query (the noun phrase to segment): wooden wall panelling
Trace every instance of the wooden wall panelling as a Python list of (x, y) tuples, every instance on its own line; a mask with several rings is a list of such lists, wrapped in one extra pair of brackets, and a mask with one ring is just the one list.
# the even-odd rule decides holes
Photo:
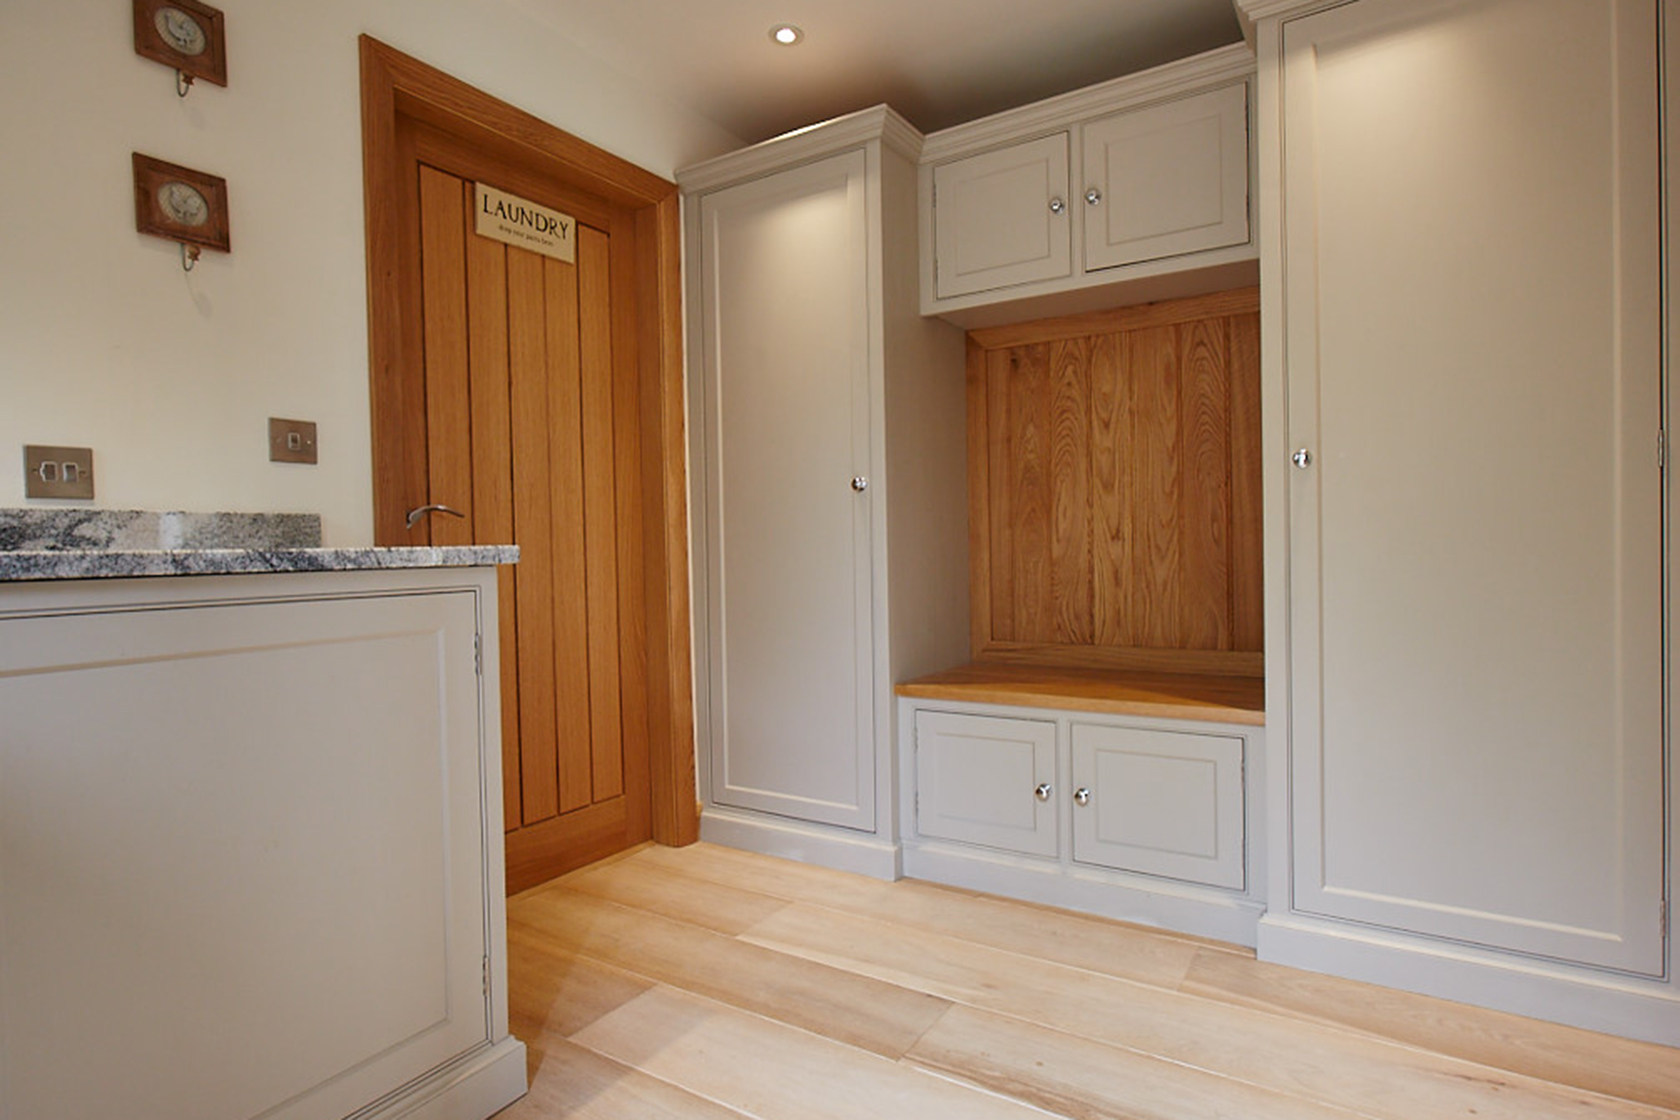
[(1091, 357), (1091, 440), (1103, 452), (1093, 456), (1092, 472), (1093, 645), (1101, 647), (1131, 647), (1139, 644), (1129, 600), (1128, 581), (1133, 561), (1134, 527), (1126, 494), (1132, 482), (1131, 466), (1120, 450), (1132, 446), (1134, 403), (1128, 384), (1122, 379), (1122, 336), (1118, 334), (1097, 334)]
[(979, 657), (1185, 671), (1259, 673), (1261, 640), (1259, 504), (1257, 291), (1249, 290), (973, 332), (970, 337), (969, 376), (973, 654)]
[(1180, 385), (1180, 517), (1181, 565), (1178, 644), (1195, 649), (1231, 649), (1229, 536), (1231, 519), (1230, 388), (1229, 318), (1185, 324), (1177, 327), (1182, 374)]
[[(969, 500), (969, 549), (971, 590), (970, 639), (971, 651), (977, 651), (992, 640), (997, 625), (994, 619), (994, 571), (991, 559), (991, 519), (995, 512), (994, 502), (989, 499), (991, 492), (989, 466), (991, 460), (989, 440), (988, 352), (970, 336), (966, 343), (967, 442), (967, 477)], [(976, 500), (975, 495), (988, 495), (987, 501)]]
[(1258, 318), (1240, 314), (1230, 319), (1232, 380), (1231, 435), (1232, 476), (1231, 585), (1232, 644), (1235, 649), (1258, 651), (1264, 648), (1263, 568), (1258, 559), (1263, 553), (1260, 377), (1260, 336)]
[(1064, 644), (1087, 645), (1093, 643), (1092, 518), (1091, 470), (1094, 447), (1091, 437), (1090, 406), (1091, 353), (1095, 339), (1084, 337), (1050, 343), (1050, 428), (1049, 463), (1052, 626), (1046, 628), (1048, 640)]

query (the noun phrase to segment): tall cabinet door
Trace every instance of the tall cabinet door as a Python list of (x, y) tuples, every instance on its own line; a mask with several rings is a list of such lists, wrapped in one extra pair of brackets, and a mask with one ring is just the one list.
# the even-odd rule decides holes
[(865, 155), (860, 149), (705, 195), (700, 201), (702, 419), (708, 640), (710, 796), (716, 804), (769, 811), (818, 822), (873, 830), (875, 821), (869, 489), (869, 337)]
[(1283, 69), (1285, 341), (1290, 452), (1300, 449), (1290, 480), (1290, 746), (1295, 910), (1634, 973), (1662, 971), (1663, 818), (1661, 472), (1655, 450), (1660, 423), (1657, 16), (1654, 0), (1362, 0), (1285, 24)]

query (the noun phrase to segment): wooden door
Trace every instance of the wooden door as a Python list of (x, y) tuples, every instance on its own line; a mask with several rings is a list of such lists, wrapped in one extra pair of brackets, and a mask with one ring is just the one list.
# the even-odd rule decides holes
[(1071, 275), (1071, 203), (1069, 197), (1069, 135), (1066, 131), (937, 166), (934, 170), (934, 217), (936, 244), (936, 291), (941, 299), (1002, 287)]
[[(636, 338), (617, 309), (634, 298), (633, 223), (604, 200), (554, 187), (529, 168), (470, 149), (424, 126), (412, 125), (399, 134), (412, 148), (419, 192), (417, 237), (426, 411), (426, 496), (414, 504), (441, 503), (465, 516), (434, 513), (412, 531), (415, 544), (517, 543), (521, 562), (502, 572), (499, 598), (505, 818), (510, 889), (515, 890), (650, 837), (641, 580)], [(562, 211), (577, 220), (574, 264), (477, 235), (474, 210), (477, 181)]]
[[(525, 551), (522, 565), (501, 576), (500, 661), (509, 889), (519, 890), (648, 836), (664, 844), (691, 844), (697, 836), (688, 584), (679, 196), (673, 184), (364, 35), (360, 40), (367, 249), (374, 537), (381, 546), (466, 540), (517, 542)], [(562, 266), (478, 242), (463, 214), (468, 181), (483, 181), (572, 215), (582, 229), (577, 262)], [(405, 513), (430, 501), (453, 505), (468, 519), (436, 515), (408, 529)], [(429, 205), (422, 217), (422, 168)]]
[(770, 811), (812, 821), (870, 830), (875, 827), (874, 632), (869, 473), (870, 413), (866, 246), (865, 153), (860, 149), (709, 194), (701, 198), (703, 413), (708, 656), (710, 793), (715, 804)]
[(1663, 646), (1661, 408), (1657, 12), (1652, 0), (1582, 4), (1574, 0), (1361, 0), (1284, 26), (1283, 124), (1288, 447), (1307, 452), (1290, 471), (1289, 713), (1295, 909), (1640, 974), (1663, 970)]

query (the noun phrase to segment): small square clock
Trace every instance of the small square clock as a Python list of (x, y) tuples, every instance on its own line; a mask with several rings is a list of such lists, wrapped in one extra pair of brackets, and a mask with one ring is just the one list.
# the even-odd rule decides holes
[(133, 162), (137, 231), (158, 237), (226, 252), (230, 251), (227, 183), (223, 178), (161, 161), (135, 152)]
[(223, 87), (227, 86), (227, 64), (222, 11), (195, 0), (133, 0), (134, 42), (136, 54), (177, 69), (187, 81), (200, 78)]

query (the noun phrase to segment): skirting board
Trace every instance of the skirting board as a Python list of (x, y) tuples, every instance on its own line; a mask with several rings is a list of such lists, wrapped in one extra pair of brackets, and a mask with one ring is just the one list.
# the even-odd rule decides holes
[(957, 845), (906, 841), (903, 853), (903, 872), (907, 876), (1172, 931), (1253, 947), (1263, 904), (1213, 888), (1080, 867), (1066, 869), (1061, 863), (1028, 861)]
[(900, 853), (897, 845), (867, 834), (743, 811), (709, 806), (702, 811), (699, 837), (707, 842), (888, 880), (900, 878)]
[(1680, 994), (1672, 986), (1489, 952), (1298, 915), (1265, 915), (1259, 924), (1258, 959), (1344, 977), (1669, 1046), (1680, 1046)]
[(512, 1036), (434, 1071), (375, 1106), (354, 1114), (351, 1120), (484, 1120), (524, 1095), (528, 1089), (525, 1044)]

